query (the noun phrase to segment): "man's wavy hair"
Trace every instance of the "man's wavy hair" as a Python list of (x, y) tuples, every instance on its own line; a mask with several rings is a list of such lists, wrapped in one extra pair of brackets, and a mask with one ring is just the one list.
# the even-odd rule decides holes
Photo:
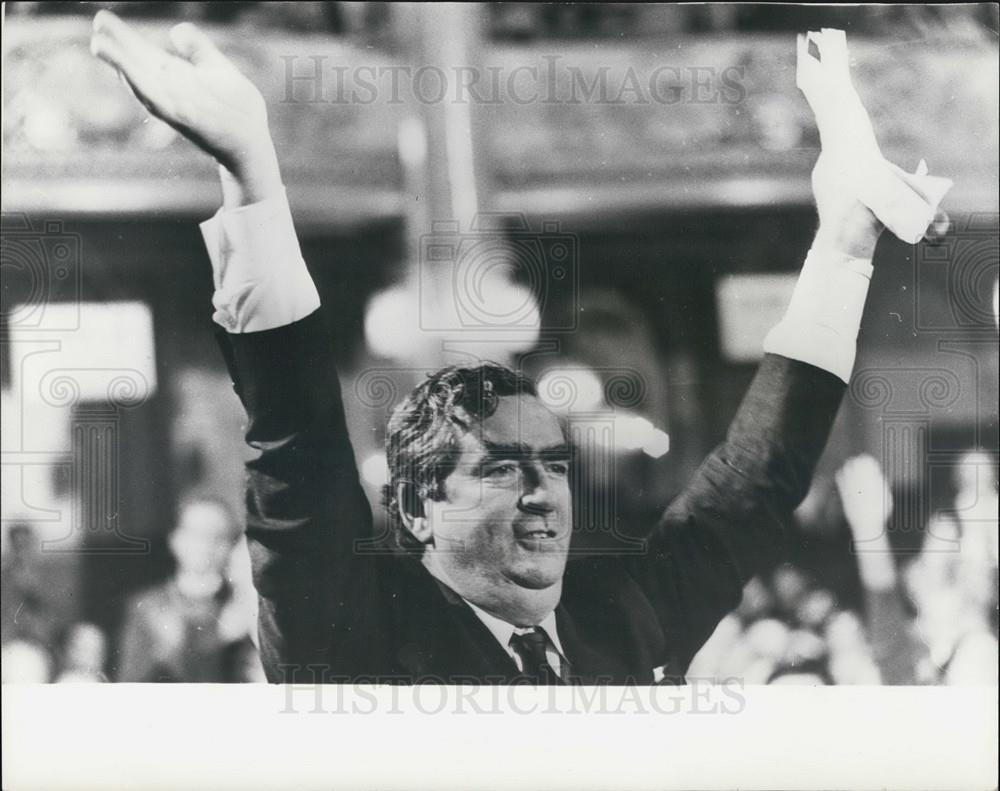
[(383, 488), (383, 499), (398, 546), (404, 550), (419, 553), (425, 547), (408, 530), (400, 515), (400, 487), (404, 488), (405, 506), (408, 513), (417, 513), (423, 499), (440, 500), (444, 496), (443, 483), (455, 468), (460, 452), (459, 442), (475, 421), (488, 417), (496, 411), (501, 396), (537, 395), (536, 385), (529, 376), (496, 363), (488, 362), (477, 366), (449, 366), (431, 375), (414, 389), (393, 411), (387, 426), (386, 447), (389, 481)]

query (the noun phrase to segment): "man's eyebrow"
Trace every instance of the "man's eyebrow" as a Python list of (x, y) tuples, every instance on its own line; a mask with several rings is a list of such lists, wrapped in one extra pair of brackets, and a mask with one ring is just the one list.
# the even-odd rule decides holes
[(574, 455), (574, 447), (564, 442), (541, 449), (538, 453), (541, 457), (547, 459), (571, 459)]
[(570, 459), (573, 455), (573, 451), (570, 445), (564, 442), (538, 449), (534, 449), (525, 443), (497, 443), (486, 440), (482, 442), (483, 451), (482, 455), (483, 459), (508, 458), (528, 458), (535, 456), (547, 459)]
[(481, 440), (482, 450), (481, 455), (483, 459), (492, 458), (526, 458), (530, 456), (532, 452), (530, 447), (525, 443), (499, 443), (486, 440)]

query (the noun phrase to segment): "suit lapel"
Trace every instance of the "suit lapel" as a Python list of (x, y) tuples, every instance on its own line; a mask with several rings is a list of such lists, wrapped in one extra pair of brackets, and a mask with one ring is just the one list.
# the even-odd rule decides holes
[(411, 571), (405, 587), (407, 600), (403, 622), (399, 624), (406, 636), (397, 646), (396, 663), (403, 673), (413, 678), (439, 678), (444, 681), (466, 679), (486, 683), (505, 683), (516, 677), (519, 672), (515, 663), (469, 606), (458, 595), (427, 572), (421, 565)]
[(463, 636), (462, 645), (469, 658), (475, 660), (479, 666), (495, 676), (501, 673), (506, 679), (518, 675), (519, 671), (514, 661), (482, 621), (460, 596), (438, 580), (434, 579), (443, 597), (449, 606), (448, 610), (456, 628)]
[[(402, 638), (396, 643), (395, 666), (402, 675), (413, 680), (439, 680), (456, 683), (468, 678), (469, 683), (510, 683), (520, 676), (517, 665), (475, 613), (461, 597), (426, 571), (422, 565), (408, 563), (398, 582), (396, 633)], [(562, 603), (556, 608), (556, 623), (567, 666), (562, 674), (567, 683), (580, 684), (654, 683), (652, 661), (647, 668), (644, 657), (631, 664), (621, 657), (621, 637), (603, 628), (601, 621), (588, 631), (586, 623), (573, 616)]]
[[(603, 648), (600, 643), (586, 638), (577, 622), (565, 607), (561, 603), (556, 610), (556, 621), (560, 639), (567, 656), (569, 672), (563, 674), (568, 683), (585, 685), (621, 683), (629, 677), (629, 668), (612, 654)], [(640, 683), (645, 683), (643, 679), (634, 679)]]

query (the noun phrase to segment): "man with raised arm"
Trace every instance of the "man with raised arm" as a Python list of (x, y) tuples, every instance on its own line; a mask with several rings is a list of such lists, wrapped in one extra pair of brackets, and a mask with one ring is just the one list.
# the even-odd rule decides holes
[(214, 318), (224, 329), (222, 349), (249, 420), (246, 439), (260, 454), (248, 464), (247, 529), (260, 605), (260, 648), (269, 680), (620, 683), (681, 681), (689, 661), (722, 616), (739, 602), (743, 585), (780, 546), (784, 519), (804, 495), (851, 372), (875, 243), (883, 225), (912, 242), (922, 235), (946, 186), (923, 173), (907, 174), (884, 161), (848, 74), (845, 37), (838, 30), (808, 34), (818, 60), (800, 38), (799, 84), (816, 112), (825, 150), (812, 176), (821, 223), (785, 318), (766, 339), (764, 360), (727, 434), (651, 532), (641, 557), (578, 558), (567, 564), (572, 518), (569, 478), (571, 452), (558, 419), (542, 405), (529, 378), (499, 366), (449, 367), (429, 377), (393, 412), (386, 435), (390, 477), (385, 499), (399, 536), (400, 552), (390, 555), (359, 552), (359, 541), (371, 537), (372, 514), (359, 482), (348, 432), (322, 306), (300, 255), (260, 94), (198, 30), (186, 23), (171, 30), (172, 53), (152, 46), (112, 14), (95, 17), (92, 51), (118, 69), (145, 106), (218, 160), (223, 183), (224, 207), (202, 227), (215, 275)]

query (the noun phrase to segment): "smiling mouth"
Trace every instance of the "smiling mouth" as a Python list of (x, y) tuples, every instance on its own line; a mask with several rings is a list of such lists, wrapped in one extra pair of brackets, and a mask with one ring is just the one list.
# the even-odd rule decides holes
[(557, 531), (546, 529), (538, 529), (523, 532), (517, 537), (521, 540), (549, 540), (557, 538)]

